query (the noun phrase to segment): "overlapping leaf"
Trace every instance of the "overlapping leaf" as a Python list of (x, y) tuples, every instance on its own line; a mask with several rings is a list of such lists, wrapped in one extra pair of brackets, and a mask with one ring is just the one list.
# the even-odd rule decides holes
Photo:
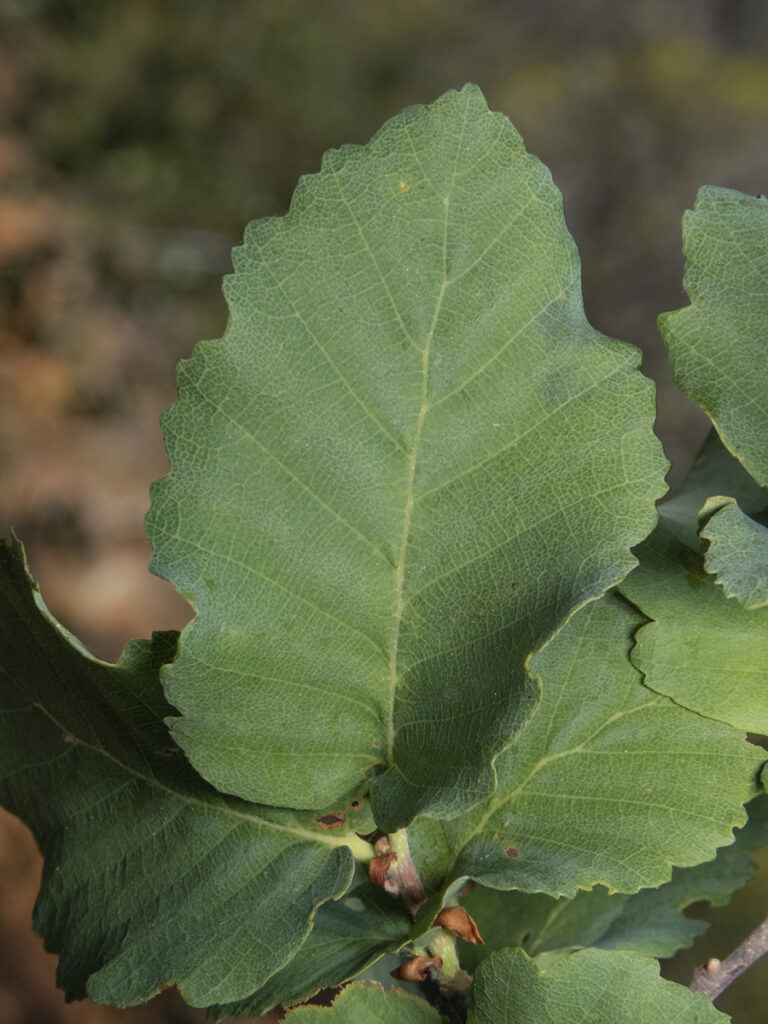
[(461, 966), (473, 973), (480, 962), (494, 952), (506, 947), (523, 946), (530, 956), (557, 949), (588, 947), (629, 950), (655, 957), (668, 957), (692, 943), (695, 937), (708, 929), (708, 923), (683, 914), (682, 910), (703, 899), (715, 906), (726, 905), (734, 891), (746, 883), (756, 867), (750, 852), (768, 843), (768, 798), (763, 794), (750, 803), (748, 825), (739, 830), (733, 843), (719, 849), (715, 860), (689, 868), (675, 868), (670, 881), (656, 889), (643, 889), (633, 895), (609, 893), (602, 887), (578, 894), (572, 899), (555, 899), (540, 893), (502, 892), (479, 886), (461, 901), (477, 922), (485, 945), (461, 945)]
[(382, 890), (371, 885), (366, 877), (341, 900), (323, 904), (318, 911), (312, 930), (298, 951), (285, 967), (274, 975), (256, 992), (247, 999), (210, 1009), (209, 1016), (219, 1019), (248, 1015), (256, 1017), (279, 1004), (292, 1005), (308, 998), (322, 988), (335, 988), (360, 974), (386, 954), (397, 950), (408, 941), (411, 921), (403, 906)]
[(287, 1017), (291, 1024), (374, 1024), (440, 1024), (445, 1020), (433, 1008), (422, 999), (398, 989), (385, 993), (381, 987), (355, 984), (348, 987), (339, 994), (330, 1008), (315, 1007), (302, 1007), (295, 1010)]
[(200, 1005), (243, 998), (281, 969), (305, 939), (318, 906), (341, 895), (350, 884), (355, 863), (349, 846), (364, 846), (350, 830), (323, 831), (310, 817), (224, 798), (196, 776), (171, 743), (161, 716), (169, 712), (157, 680), (160, 665), (174, 655), (177, 636), (165, 634), (131, 644), (115, 667), (88, 657), (38, 606), (41, 602), (26, 576), (20, 546), (0, 550), (0, 800), (32, 827), (46, 860), (35, 923), (50, 950), (60, 953), (59, 981), (71, 998), (86, 996), (123, 1006), (147, 1001), (162, 985), (177, 984), (189, 1003)]
[(474, 1005), (469, 1017), (470, 1024), (574, 1024), (588, 1021), (592, 1024), (725, 1024), (730, 1019), (715, 1009), (706, 997), (659, 977), (657, 962), (634, 953), (589, 949), (552, 961), (545, 957), (532, 960), (521, 950), (509, 950), (495, 954), (483, 963), (477, 973), (473, 990)]
[(437, 849), (448, 877), (469, 876), (495, 888), (573, 896), (579, 888), (589, 889), (599, 884), (627, 893), (668, 881), (672, 865), (694, 865), (713, 858), (717, 847), (732, 842), (732, 828), (744, 824), (743, 803), (755, 794), (756, 777), (765, 754), (745, 742), (740, 731), (693, 714), (645, 688), (628, 658), (634, 632), (643, 620), (621, 599), (611, 595), (580, 612), (532, 663), (542, 677), (542, 703), (511, 749), (498, 758), (499, 792), (484, 805), (456, 821), (436, 825), (413, 823), (411, 848), (421, 868), (422, 847), (428, 875), (436, 874)]
[(492, 757), (526, 719), (536, 698), (524, 662), (573, 611), (619, 580), (634, 563), (628, 549), (652, 526), (652, 502), (663, 491), (661, 455), (651, 435), (651, 387), (636, 373), (637, 353), (591, 330), (583, 314), (578, 255), (565, 227), (560, 194), (505, 117), (490, 113), (478, 88), (469, 87), (398, 115), (367, 145), (327, 153), (320, 174), (302, 180), (287, 217), (251, 224), (226, 289), (232, 315), (223, 341), (203, 343), (179, 373), (180, 398), (163, 422), (172, 474), (155, 486), (148, 527), (154, 549), (153, 566), (193, 602), (198, 616), (182, 636), (179, 658), (163, 672), (165, 690), (181, 714), (172, 732), (201, 773), (221, 789), (259, 802), (296, 807), (323, 806), (372, 772), (377, 823), (388, 830), (407, 823), (416, 811), (453, 816), (493, 790)]
[(764, 340), (768, 337), (768, 199), (763, 196), (756, 198), (729, 189), (705, 187), (699, 191), (694, 211), (685, 213), (683, 238), (686, 260), (685, 285), (692, 305), (659, 318), (659, 326), (669, 348), (675, 381), (709, 414), (726, 446), (735, 453), (759, 484), (768, 484), (768, 362)]
[[(756, 513), (766, 502), (766, 490), (758, 487), (720, 445), (709, 442), (695, 465), (691, 480), (660, 511), (660, 523), (652, 536), (638, 548), (639, 565), (621, 586), (622, 591), (651, 621), (639, 630), (632, 658), (650, 688), (697, 712), (752, 732), (768, 732), (768, 683), (764, 669), (768, 661), (768, 607), (747, 608), (715, 582), (698, 534), (698, 513), (703, 504), (705, 516), (719, 506), (739, 508), (721, 496), (704, 502), (704, 494), (732, 495), (746, 512)], [(745, 561), (732, 544), (727, 555), (721, 545), (711, 553), (715, 561), (734, 582), (739, 570), (746, 597), (755, 587), (745, 583)], [(711, 519), (703, 532), (718, 533)], [(760, 563), (752, 564), (753, 577), (761, 573)]]
[(761, 608), (768, 605), (768, 528), (743, 512), (734, 498), (714, 498), (701, 510), (708, 519), (699, 535), (709, 543), (705, 557), (705, 569), (713, 574), (727, 597), (733, 597), (748, 609)]

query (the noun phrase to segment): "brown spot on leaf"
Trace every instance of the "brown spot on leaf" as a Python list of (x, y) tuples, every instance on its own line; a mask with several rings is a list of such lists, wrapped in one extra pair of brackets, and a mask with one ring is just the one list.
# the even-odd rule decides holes
[(518, 857), (519, 855), (517, 848), (511, 846), (506, 849), (505, 854), (509, 857)]
[(435, 924), (452, 932), (461, 938), (473, 944), (484, 944), (475, 921), (465, 908), (460, 906), (444, 907), (436, 919)]
[(349, 806), (351, 810), (359, 810), (362, 805), (362, 801), (357, 798), (352, 798), (349, 802)]
[(326, 830), (342, 827), (345, 821), (345, 813), (340, 810), (322, 816), (315, 820), (321, 829)]
[(428, 973), (435, 970), (439, 970), (442, 966), (443, 962), (441, 957), (433, 957), (415, 956), (391, 972), (391, 976), (399, 980), (406, 981), (423, 981), (427, 979)]

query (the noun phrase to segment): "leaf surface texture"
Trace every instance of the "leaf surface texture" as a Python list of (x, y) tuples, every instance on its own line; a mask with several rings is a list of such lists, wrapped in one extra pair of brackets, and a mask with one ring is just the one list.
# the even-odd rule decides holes
[[(745, 545), (755, 547), (753, 529), (765, 531), (751, 516), (763, 516), (768, 493), (749, 478), (737, 461), (715, 442), (707, 442), (683, 488), (660, 508), (660, 522), (653, 534), (637, 550), (640, 564), (621, 585), (621, 590), (651, 621), (638, 630), (632, 661), (642, 673), (647, 686), (700, 714), (726, 722), (745, 731), (768, 733), (768, 685), (764, 668), (768, 662), (768, 609), (759, 600), (750, 608), (749, 595), (758, 594), (764, 567), (759, 557), (748, 566), (745, 559)], [(724, 510), (737, 519), (726, 548), (720, 538), (718, 521)], [(711, 517), (701, 533), (718, 537), (706, 552), (699, 535), (699, 512)], [(726, 579), (744, 594), (745, 604), (727, 594)], [(714, 580), (712, 568), (726, 575)], [(717, 496), (704, 500), (706, 492)]]
[(351, 882), (355, 862), (343, 838), (321, 830), (309, 816), (251, 805), (219, 794), (195, 774), (172, 743), (161, 717), (169, 710), (158, 682), (159, 667), (175, 653), (176, 635), (163, 634), (129, 645), (116, 667), (86, 656), (40, 607), (41, 602), (26, 575), (21, 548), (0, 547), (0, 799), (32, 828), (46, 860), (34, 922), (50, 950), (60, 954), (58, 981), (71, 998), (89, 997), (122, 1006), (145, 1002), (163, 986), (175, 983), (194, 1006), (243, 998), (281, 969), (304, 941), (318, 906), (343, 894)]
[(768, 361), (765, 356), (768, 333), (768, 199), (764, 196), (755, 198), (733, 190), (708, 186), (700, 188), (694, 210), (686, 213), (683, 222), (683, 246), (686, 259), (685, 286), (691, 301), (690, 306), (659, 317), (659, 326), (670, 352), (673, 376), (681, 388), (710, 416), (726, 446), (739, 458), (752, 476), (762, 485), (768, 484)]
[(690, 946), (696, 937), (707, 930), (708, 923), (682, 913), (686, 908), (704, 899), (714, 906), (722, 906), (728, 903), (734, 891), (746, 884), (757, 866), (749, 853), (768, 842), (768, 797), (764, 794), (751, 801), (749, 823), (737, 832), (734, 843), (719, 849), (714, 860), (688, 868), (675, 868), (670, 881), (655, 889), (642, 889), (635, 894), (609, 893), (602, 887), (579, 893), (572, 899), (555, 899), (542, 893), (502, 892), (479, 886), (461, 901), (476, 921), (484, 940), (483, 946), (461, 945), (461, 965), (473, 974), (478, 964), (494, 952), (506, 947), (522, 946), (530, 956), (558, 949), (589, 947), (630, 950), (654, 957), (671, 957), (678, 949)]
[(686, 987), (659, 978), (657, 962), (634, 953), (587, 949), (547, 964), (546, 959), (531, 960), (521, 950), (509, 950), (495, 954), (482, 964), (476, 975), (474, 989), (475, 1003), (469, 1017), (469, 1024), (557, 1024), (679, 1024), (727, 1024), (729, 1018), (715, 1009), (705, 996), (691, 993)]
[(399, 989), (386, 993), (381, 987), (356, 984), (347, 987), (338, 995), (329, 1009), (315, 1006), (297, 1008), (287, 1017), (290, 1024), (358, 1024), (441, 1024), (445, 1019), (423, 999)]
[(575, 610), (620, 580), (634, 563), (628, 548), (652, 527), (654, 499), (662, 492), (663, 458), (651, 434), (652, 388), (637, 372), (637, 352), (592, 330), (583, 313), (578, 254), (564, 224), (561, 195), (505, 117), (490, 112), (478, 88), (470, 86), (394, 117), (368, 145), (327, 152), (319, 174), (302, 179), (287, 216), (251, 224), (226, 287), (231, 316), (224, 340), (202, 343), (179, 373), (179, 400), (163, 420), (172, 473), (155, 486), (148, 522), (154, 571), (172, 581), (193, 604), (198, 616), (182, 635), (179, 658), (162, 673), (166, 693), (181, 713), (172, 732), (199, 771), (220, 789), (263, 803), (294, 807), (324, 807), (370, 774), (377, 823), (387, 831), (406, 824), (416, 812), (453, 816), (493, 791), (492, 758), (531, 714), (537, 696), (525, 662)]
[(732, 828), (745, 823), (743, 803), (755, 795), (755, 780), (765, 753), (745, 742), (741, 731), (693, 714), (646, 688), (627, 657), (642, 617), (616, 595), (609, 595), (581, 611), (532, 663), (542, 680), (542, 703), (517, 740), (498, 760), (499, 791), (484, 805), (457, 820), (437, 825), (418, 819), (409, 830), (413, 857), (427, 875), (468, 876), (492, 887), (570, 896), (599, 884), (625, 893), (659, 885), (670, 879), (672, 865), (694, 865), (713, 858), (717, 847), (732, 842)]

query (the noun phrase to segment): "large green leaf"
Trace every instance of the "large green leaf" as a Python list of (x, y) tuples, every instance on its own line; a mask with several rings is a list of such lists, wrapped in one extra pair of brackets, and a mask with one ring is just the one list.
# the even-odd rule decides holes
[(557, 949), (588, 947), (631, 950), (655, 957), (669, 957), (707, 930), (708, 924), (682, 912), (698, 901), (706, 901), (715, 907), (727, 904), (735, 890), (744, 886), (756, 868), (750, 852), (768, 843), (768, 797), (764, 793), (750, 803), (748, 824), (738, 831), (732, 844), (720, 848), (712, 861), (692, 867), (674, 869), (671, 880), (657, 889), (642, 889), (634, 895), (607, 892), (603, 887), (579, 893), (573, 899), (555, 899), (540, 893), (502, 892), (479, 886), (461, 901), (477, 923), (485, 945), (461, 944), (461, 965), (472, 973), (483, 959), (504, 947), (523, 946), (530, 956)]
[[(698, 533), (698, 514), (703, 505), (705, 518), (716, 507), (736, 507), (723, 496), (732, 495), (746, 512), (757, 513), (768, 497), (720, 447), (708, 443), (696, 463), (691, 478), (675, 497), (661, 507), (659, 526), (637, 550), (640, 564), (622, 584), (621, 590), (651, 621), (639, 630), (631, 658), (650, 688), (701, 714), (752, 732), (768, 732), (768, 684), (764, 670), (768, 660), (768, 607), (747, 608), (736, 599), (729, 598), (710, 573)], [(713, 553), (715, 564), (725, 567), (729, 580), (740, 570), (743, 587), (744, 561), (732, 544), (738, 545), (738, 535), (734, 535), (729, 555), (719, 546)], [(760, 564), (753, 565), (753, 575), (760, 576)], [(721, 496), (704, 501), (706, 492)], [(709, 524), (703, 532), (716, 530)], [(732, 464), (727, 471), (724, 458)]]
[(350, 845), (362, 853), (365, 846), (348, 827), (327, 832), (306, 815), (255, 806), (217, 793), (197, 776), (170, 741), (162, 716), (169, 711), (158, 682), (158, 667), (174, 655), (177, 635), (161, 634), (129, 645), (116, 667), (86, 656), (45, 612), (27, 575), (20, 546), (0, 547), (0, 800), (32, 827), (46, 862), (34, 920), (49, 949), (60, 954), (59, 982), (69, 996), (126, 1005), (144, 1002), (166, 984), (177, 984), (188, 1001), (197, 1006), (245, 997), (282, 968), (307, 936), (317, 907), (347, 890), (355, 867)]
[(388, 830), (406, 823), (416, 811), (452, 816), (493, 791), (492, 758), (528, 717), (536, 699), (525, 661), (578, 608), (622, 578), (634, 563), (629, 550), (653, 525), (652, 501), (662, 493), (663, 458), (651, 433), (652, 387), (637, 372), (637, 352), (594, 331), (583, 316), (578, 255), (564, 224), (561, 195), (505, 117), (489, 112), (479, 89), (470, 86), (394, 117), (369, 144), (327, 153), (320, 174), (302, 179), (287, 216), (251, 224), (226, 287), (231, 317), (224, 340), (201, 344), (179, 372), (179, 400), (163, 420), (172, 473), (155, 486), (148, 522), (155, 572), (174, 582), (198, 613), (181, 638), (179, 658), (162, 675), (167, 695), (181, 713), (171, 730), (198, 770), (220, 789), (265, 803), (296, 807), (324, 806), (372, 772), (376, 821)]
[(765, 340), (768, 335), (768, 201), (765, 196), (755, 198), (729, 189), (705, 187), (699, 191), (694, 211), (687, 211), (683, 223), (683, 240), (686, 259), (685, 286), (691, 301), (691, 306), (659, 317), (659, 327), (669, 347), (674, 379), (710, 416), (726, 446), (740, 458), (749, 472), (762, 484), (768, 484), (768, 363)]
[(315, 1006), (297, 1008), (288, 1017), (290, 1024), (366, 1024), (440, 1024), (445, 1020), (434, 1009), (421, 998), (397, 989), (386, 994), (381, 987), (356, 984), (347, 987), (337, 997), (330, 1008)]
[(755, 794), (755, 778), (765, 754), (744, 741), (742, 732), (718, 722), (706, 720), (647, 690), (628, 658), (634, 632), (643, 619), (620, 598), (610, 595), (580, 612), (532, 663), (542, 678), (542, 704), (515, 744), (498, 758), (499, 791), (479, 809), (439, 827), (414, 822), (411, 848), (421, 870), (421, 848), (432, 851), (425, 858), (429, 875), (434, 875), (437, 848), (448, 878), (469, 876), (493, 887), (570, 896), (599, 884), (627, 893), (668, 881), (672, 865), (691, 866), (713, 858), (717, 847), (732, 842), (732, 828), (745, 822), (743, 803)]
[(584, 1024), (696, 1024), (725, 1024), (730, 1019), (715, 1009), (706, 997), (674, 983), (659, 978), (657, 962), (634, 953), (588, 949), (556, 960), (532, 960), (521, 950), (509, 950), (495, 954), (483, 963), (477, 973), (473, 990), (474, 1004), (469, 1017), (469, 1024)]

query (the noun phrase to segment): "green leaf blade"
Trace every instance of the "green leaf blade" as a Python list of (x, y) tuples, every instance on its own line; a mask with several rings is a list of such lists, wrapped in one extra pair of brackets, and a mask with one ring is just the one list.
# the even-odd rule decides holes
[(321, 174), (302, 180), (287, 217), (251, 226), (227, 289), (232, 317), (223, 342), (204, 343), (180, 373), (180, 400), (164, 419), (172, 474), (155, 486), (148, 523), (155, 571), (172, 581), (195, 605), (198, 617), (182, 636), (179, 658), (163, 674), (166, 693), (181, 713), (172, 730), (199, 771), (221, 789), (265, 804), (323, 807), (370, 773), (377, 822), (388, 830), (405, 824), (417, 812), (455, 816), (493, 790), (492, 758), (526, 720), (537, 698), (525, 661), (574, 611), (622, 578), (634, 563), (628, 549), (653, 523), (652, 501), (662, 492), (663, 459), (649, 432), (652, 390), (636, 373), (637, 353), (594, 332), (583, 315), (578, 255), (563, 222), (561, 196), (505, 117), (489, 113), (479, 89), (471, 87), (395, 117), (368, 145), (327, 153)]
[[(499, 790), (488, 802), (465, 816), (443, 824), (440, 837), (430, 836), (431, 846), (441, 846), (444, 866), (449, 878), (471, 877), (490, 887), (569, 896), (599, 884), (621, 893), (668, 882), (673, 865), (695, 865), (713, 857), (717, 848), (732, 841), (732, 829), (745, 823), (744, 803), (755, 795), (756, 777), (765, 754), (744, 741), (743, 732), (718, 722), (705, 720), (646, 688), (628, 656), (641, 616), (618, 597), (611, 595), (581, 611), (533, 662), (542, 677), (542, 703), (515, 743), (497, 759)], [(424, 828), (418, 819), (410, 829), (417, 832), (411, 849), (419, 850), (418, 832)]]
[(395, 952), (409, 939), (411, 920), (403, 907), (382, 890), (369, 885), (366, 879), (361, 885), (350, 890), (342, 900), (323, 904), (319, 909), (311, 933), (287, 965), (271, 977), (262, 988), (244, 1000), (209, 1009), (209, 1015), (218, 1020), (245, 1015), (256, 1017), (279, 1004), (289, 1006), (307, 999), (323, 988), (336, 988), (360, 974), (387, 953)]
[[(637, 550), (639, 564), (621, 585), (621, 592), (651, 620), (638, 631), (631, 661), (644, 673), (646, 685), (694, 711), (752, 733), (768, 730), (768, 688), (765, 684), (764, 666), (768, 655), (768, 609), (758, 601), (751, 609), (728, 595), (726, 587), (713, 579), (712, 569), (720, 569), (745, 598), (758, 592), (762, 570), (760, 525), (768, 500), (768, 489), (760, 487), (713, 436), (703, 446), (684, 485), (660, 508), (660, 522), (653, 534)], [(717, 523), (724, 510), (728, 516), (728, 538)], [(702, 543), (708, 532), (719, 538), (706, 552)], [(754, 560), (744, 554), (751, 547)]]
[(640, 565), (622, 585), (622, 592), (653, 621), (640, 628), (631, 660), (644, 675), (646, 685), (696, 712), (743, 730), (762, 733), (768, 731), (768, 687), (765, 680), (765, 667), (768, 656), (768, 608), (749, 609), (724, 595), (723, 590), (704, 570), (701, 558), (661, 528), (639, 549)]
[(603, 886), (576, 895), (573, 899), (555, 898), (539, 893), (493, 890), (479, 885), (461, 901), (477, 923), (484, 940), (483, 946), (462, 945), (461, 966), (473, 973), (479, 963), (493, 953), (506, 947), (521, 946), (532, 957), (544, 952), (592, 947), (610, 950), (628, 950), (654, 957), (670, 957), (678, 950), (688, 946), (709, 927), (707, 923), (682, 913), (696, 902), (705, 900), (715, 907), (727, 904), (735, 891), (745, 885), (757, 867), (750, 852), (765, 845), (768, 834), (768, 796), (762, 794), (749, 803), (749, 823), (737, 832), (733, 843), (719, 848), (714, 860), (687, 868), (674, 868), (670, 881), (655, 889), (641, 889), (636, 894), (608, 893)]
[(495, 954), (483, 963), (477, 972), (474, 989), (474, 1005), (469, 1017), (469, 1024), (514, 1024), (523, 1020), (528, 1024), (581, 1024), (586, 1021), (598, 1024), (724, 1024), (730, 1019), (715, 1009), (706, 997), (659, 977), (657, 962), (634, 953), (588, 949), (547, 964), (546, 958), (531, 960), (521, 950), (508, 950)]
[(747, 609), (761, 608), (768, 604), (768, 528), (750, 517), (743, 512), (734, 498), (712, 498), (702, 510), (702, 515), (710, 517), (700, 532), (700, 536), (709, 543), (705, 556), (705, 569), (713, 574), (728, 598), (733, 597)]
[(674, 379), (712, 419), (723, 441), (759, 483), (768, 485), (768, 409), (764, 400), (768, 389), (768, 363), (765, 358), (765, 339), (768, 334), (768, 198), (750, 196), (730, 189), (703, 187), (699, 191), (694, 210), (686, 213), (683, 223), (684, 250), (686, 258), (685, 287), (690, 297), (691, 306), (659, 317), (659, 327), (669, 349)]
[(309, 1006), (296, 1008), (289, 1015), (290, 1024), (350, 1024), (437, 1024), (444, 1022), (444, 1018), (423, 999), (399, 989), (386, 993), (380, 986), (355, 984), (347, 987), (338, 995), (330, 1007)]
[(34, 920), (49, 949), (60, 954), (59, 982), (71, 998), (90, 997), (123, 1006), (144, 1002), (166, 984), (177, 984), (189, 1003), (200, 1005), (243, 998), (283, 967), (305, 940), (318, 907), (346, 892), (353, 875), (352, 834), (323, 831), (309, 816), (258, 807), (221, 796), (195, 774), (171, 742), (161, 716), (168, 710), (158, 680), (159, 665), (176, 650), (170, 635), (132, 643), (116, 667), (83, 655), (49, 617), (39, 614), (39, 598), (27, 578), (20, 545), (11, 550), (0, 547), (0, 733), (0, 799), (32, 828), (45, 858), (44, 876)]

